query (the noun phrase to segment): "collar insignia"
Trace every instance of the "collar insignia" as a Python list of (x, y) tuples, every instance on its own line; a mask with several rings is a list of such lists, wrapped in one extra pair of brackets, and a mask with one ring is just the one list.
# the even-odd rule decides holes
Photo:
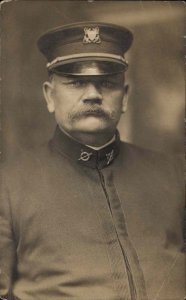
[(85, 27), (84, 30), (84, 35), (83, 42), (84, 44), (95, 43), (101, 43), (101, 40), (99, 34), (99, 28), (98, 26), (96, 27)]
[(81, 152), (80, 156), (78, 160), (87, 161), (89, 160), (92, 154), (93, 153), (89, 153), (85, 151), (81, 150)]
[(112, 161), (114, 158), (114, 151), (112, 148), (112, 151), (106, 154), (107, 161), (107, 165), (109, 165)]

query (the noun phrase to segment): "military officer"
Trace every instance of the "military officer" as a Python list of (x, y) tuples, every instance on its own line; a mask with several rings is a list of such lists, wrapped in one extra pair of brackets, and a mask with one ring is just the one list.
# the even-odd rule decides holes
[(131, 47), (133, 34), (126, 28), (111, 24), (87, 22), (58, 27), (42, 35), (38, 41), (39, 50), (46, 56), (49, 79), (42, 85), (49, 113), (54, 113), (57, 125), (54, 135), (49, 144), (21, 155), (18, 160), (4, 167), (0, 209), (0, 295), (4, 298), (26, 300), (59, 300), (63, 299), (96, 300), (183, 300), (185, 288), (182, 221), (183, 207), (183, 189), (180, 168), (171, 158), (120, 141), (117, 125), (122, 113), (126, 112), (128, 87), (125, 83), (125, 73), (128, 67), (124, 54)]

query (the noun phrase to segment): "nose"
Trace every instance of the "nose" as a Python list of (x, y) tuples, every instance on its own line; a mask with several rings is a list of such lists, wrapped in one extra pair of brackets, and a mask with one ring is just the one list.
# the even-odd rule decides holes
[(103, 100), (101, 92), (98, 86), (94, 83), (88, 83), (86, 86), (83, 96), (83, 102), (86, 103), (101, 104), (102, 102), (102, 98)]

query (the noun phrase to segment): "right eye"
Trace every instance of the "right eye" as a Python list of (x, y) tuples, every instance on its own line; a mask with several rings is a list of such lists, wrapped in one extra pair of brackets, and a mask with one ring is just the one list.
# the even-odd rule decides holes
[(73, 80), (69, 82), (68, 81), (68, 85), (72, 86), (73, 87), (80, 87), (84, 86), (85, 82), (81, 80)]

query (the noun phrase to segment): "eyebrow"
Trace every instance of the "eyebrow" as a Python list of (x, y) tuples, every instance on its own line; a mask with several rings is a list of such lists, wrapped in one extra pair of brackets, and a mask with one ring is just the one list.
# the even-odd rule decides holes
[[(121, 78), (119, 76), (119, 78), (115, 76), (107, 75), (88, 75), (90, 76), (83, 75), (81, 76), (71, 75), (69, 76), (60, 76), (61, 79), (64, 79), (68, 81), (73, 80), (71, 81), (75, 80), (86, 81), (91, 81), (108, 80), (113, 80), (117, 79), (117, 80)], [(121, 79), (123, 79), (122, 77)]]

